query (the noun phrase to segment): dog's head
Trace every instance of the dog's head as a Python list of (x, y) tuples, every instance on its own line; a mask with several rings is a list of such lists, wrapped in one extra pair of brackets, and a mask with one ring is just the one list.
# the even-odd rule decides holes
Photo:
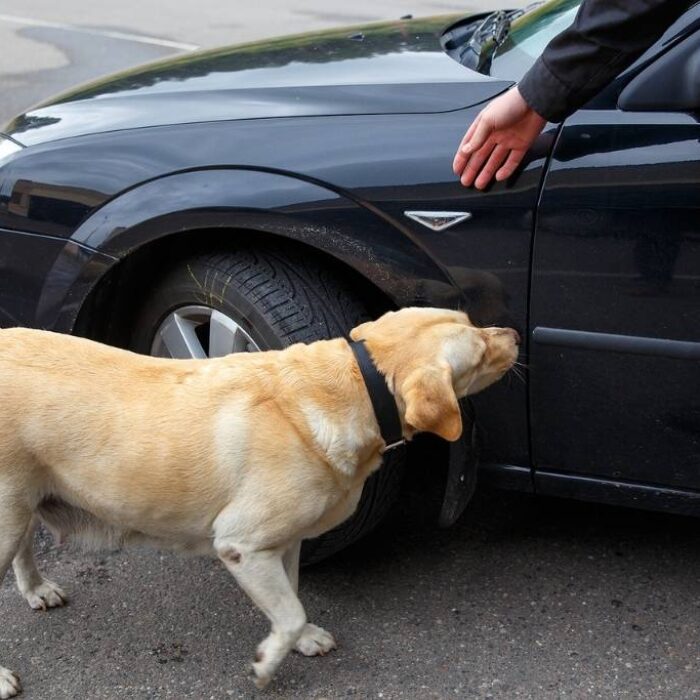
[(517, 332), (509, 328), (476, 328), (464, 312), (432, 308), (405, 308), (382, 316), (378, 320), (360, 324), (349, 333), (353, 340), (364, 340), (377, 367), (385, 376), (403, 418), (405, 436), (410, 437), (416, 432), (431, 432), (451, 441), (457, 440), (463, 431), (458, 399), (477, 392), (500, 379), (515, 364), (520, 340)]

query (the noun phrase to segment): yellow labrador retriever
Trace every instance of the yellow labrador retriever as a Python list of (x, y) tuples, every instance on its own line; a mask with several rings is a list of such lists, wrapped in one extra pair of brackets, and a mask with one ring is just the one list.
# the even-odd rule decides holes
[[(112, 546), (144, 541), (217, 556), (270, 620), (272, 631), (258, 648), (253, 667), (257, 686), (264, 687), (291, 648), (307, 655), (324, 654), (336, 646), (332, 635), (308, 621), (297, 594), (300, 541), (320, 535), (346, 519), (356, 508), (366, 478), (379, 467), (385, 445), (363, 375), (348, 342), (342, 339), (295, 345), (284, 350), (234, 355), (212, 360), (174, 360), (150, 358), (75, 337), (27, 329), (0, 329), (0, 582), (12, 562), (19, 589), (33, 608), (46, 609), (64, 604), (66, 597), (59, 587), (39, 574), (31, 551), (35, 524), (40, 519), (58, 536), (72, 535)], [(422, 430), (456, 441), (462, 429), (458, 398), (475, 393), (502, 377), (516, 361), (518, 337), (513, 329), (475, 328), (463, 312), (409, 307), (356, 327), (351, 333), (353, 341), (362, 341), (391, 394), (405, 439)], [(0, 699), (12, 697), (20, 691), (18, 676), (0, 666)]]

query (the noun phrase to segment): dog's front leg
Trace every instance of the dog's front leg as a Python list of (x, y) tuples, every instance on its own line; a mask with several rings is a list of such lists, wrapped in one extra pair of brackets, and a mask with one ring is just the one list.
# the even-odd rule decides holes
[[(334, 637), (324, 629), (311, 623), (306, 623), (302, 632), (294, 647), (296, 651), (306, 656), (322, 656), (337, 647)], [(294, 592), (298, 593), (299, 566), (300, 558), (301, 542), (297, 542), (286, 551), (283, 558), (286, 573)]]
[(270, 635), (259, 645), (253, 665), (256, 685), (261, 689), (268, 684), (279, 665), (296, 643), (305, 628), (306, 614), (291, 585), (284, 567), (281, 554), (272, 550), (251, 551), (226, 541), (216, 541), (215, 546), (219, 557), (243, 589), (270, 620), (272, 627)]

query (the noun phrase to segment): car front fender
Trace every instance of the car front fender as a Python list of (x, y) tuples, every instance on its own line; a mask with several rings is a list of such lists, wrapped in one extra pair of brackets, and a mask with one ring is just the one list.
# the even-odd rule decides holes
[[(150, 243), (186, 232), (220, 230), (230, 237), (231, 245), (235, 245), (237, 232), (257, 232), (297, 241), (336, 258), (371, 282), (398, 306), (430, 302), (435, 305), (456, 306), (460, 294), (447, 272), (408, 230), (382, 213), (318, 182), (275, 171), (220, 167), (182, 171), (148, 181), (125, 191), (100, 207), (73, 232), (63, 254), (59, 256), (47, 280), (38, 308), (37, 319), (42, 326), (71, 331), (82, 300), (112, 266)], [(87, 276), (82, 266), (76, 264), (75, 248), (94, 253), (101, 263)]]

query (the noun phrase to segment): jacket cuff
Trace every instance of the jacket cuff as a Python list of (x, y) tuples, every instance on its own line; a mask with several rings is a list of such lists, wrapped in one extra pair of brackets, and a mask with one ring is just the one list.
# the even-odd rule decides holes
[(551, 122), (561, 122), (574, 111), (571, 106), (571, 89), (559, 80), (549, 69), (541, 57), (539, 57), (518, 84), (518, 90), (527, 104), (542, 117)]

